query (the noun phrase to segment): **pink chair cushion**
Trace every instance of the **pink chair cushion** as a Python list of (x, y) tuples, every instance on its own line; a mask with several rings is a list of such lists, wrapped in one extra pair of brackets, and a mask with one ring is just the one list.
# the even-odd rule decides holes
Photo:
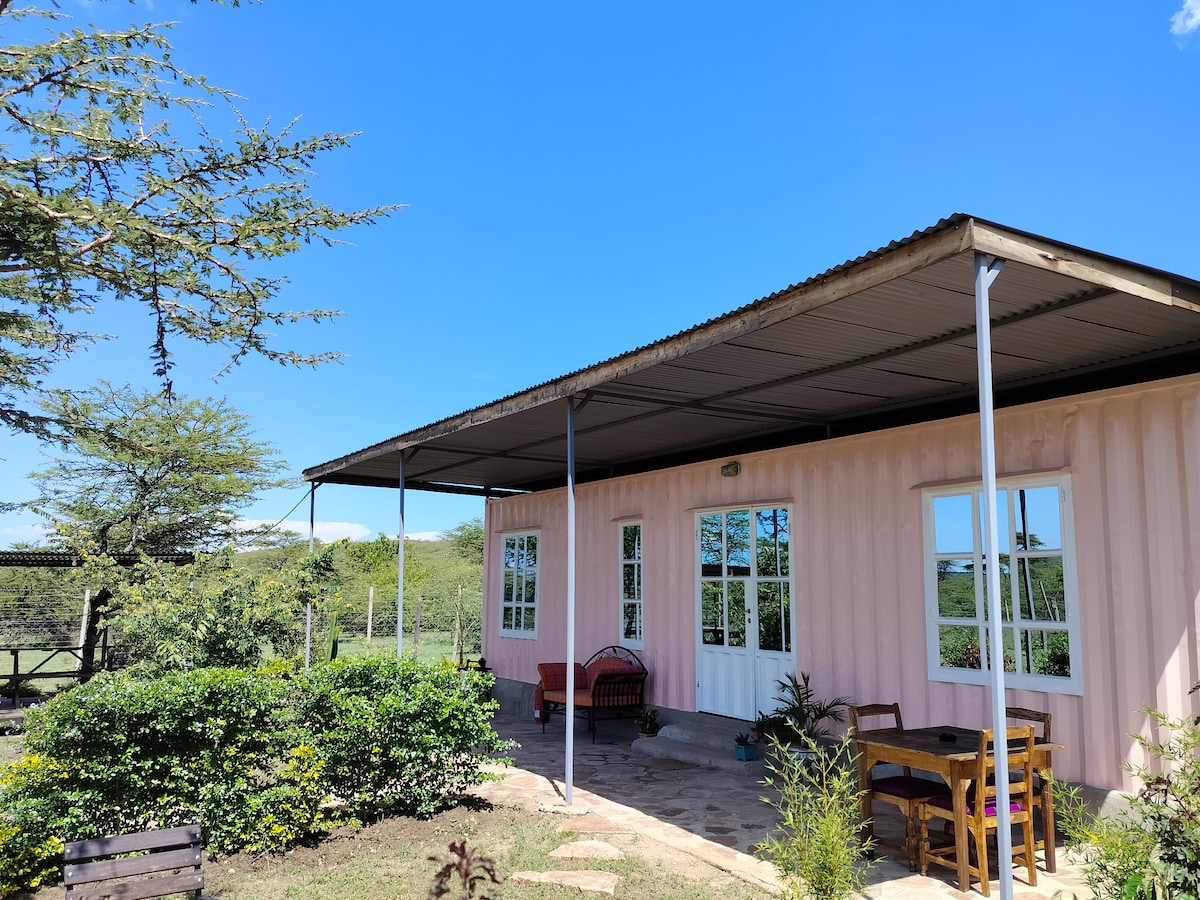
[(915, 776), (897, 775), (873, 779), (872, 786), (873, 791), (911, 800), (917, 800), (941, 796), (950, 797), (950, 790), (946, 784)]

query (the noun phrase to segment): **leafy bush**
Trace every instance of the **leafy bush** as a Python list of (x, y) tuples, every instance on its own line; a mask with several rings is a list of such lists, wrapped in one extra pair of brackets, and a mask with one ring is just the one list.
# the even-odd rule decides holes
[(1190, 718), (1173, 720), (1156, 711), (1146, 711), (1156, 725), (1168, 735), (1162, 741), (1133, 736), (1150, 756), (1150, 765), (1130, 768), (1143, 785), (1131, 799), (1127, 812), (1107, 818), (1089, 814), (1077, 788), (1055, 786), (1062, 794), (1059, 819), (1069, 849), (1085, 863), (1087, 883), (1099, 900), (1128, 900), (1139, 896), (1161, 900), (1183, 900), (1200, 896), (1200, 723)]
[(206, 843), (215, 852), (279, 850), (341, 822), (356, 822), (391, 813), (426, 815), (452, 804), (464, 789), (487, 778), (479, 768), (482, 756), (504, 748), (488, 723), (497, 705), (485, 697), (491, 676), (422, 665), (410, 660), (368, 658), (340, 661), (301, 673), (285, 662), (259, 669), (200, 669), (154, 680), (127, 673), (106, 674), (47, 703), (27, 717), (26, 758), (0, 771), (0, 894), (34, 885), (60, 867), (62, 841), (200, 821), (205, 825)]
[(771, 755), (766, 767), (771, 774), (763, 783), (778, 790), (780, 798), (776, 803), (766, 799), (780, 814), (779, 833), (769, 837), (758, 847), (760, 854), (770, 857), (786, 882), (790, 899), (845, 900), (861, 890), (871, 861), (866, 858), (873, 842), (860, 840), (860, 791), (851, 753), (851, 735), (847, 735), (834, 747), (819, 747), (810, 735), (802, 734), (807, 756), (793, 754), (779, 738), (771, 735)]

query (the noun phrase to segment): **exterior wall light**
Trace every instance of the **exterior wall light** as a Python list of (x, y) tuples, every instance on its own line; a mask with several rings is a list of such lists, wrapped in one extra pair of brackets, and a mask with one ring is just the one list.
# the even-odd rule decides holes
[(740, 464), (737, 460), (726, 464), (721, 467), (720, 472), (723, 477), (736, 477), (740, 472)]

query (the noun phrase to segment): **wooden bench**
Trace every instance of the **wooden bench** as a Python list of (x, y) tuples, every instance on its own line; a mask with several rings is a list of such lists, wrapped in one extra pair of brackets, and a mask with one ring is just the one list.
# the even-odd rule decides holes
[[(137, 900), (191, 891), (200, 900), (203, 887), (201, 829), (198, 824), (66, 843), (64, 853), (64, 878), (67, 900)], [(134, 853), (141, 855), (112, 857)]]
[[(644, 685), (648, 672), (638, 656), (626, 648), (611, 646), (598, 651), (583, 665), (575, 663), (574, 682), (574, 702), (577, 716), (586, 717), (594, 744), (597, 719), (634, 718), (641, 712), (644, 704)], [(551, 710), (565, 710), (567, 702), (566, 663), (539, 663), (538, 668), (542, 698), (541, 718), (543, 734)]]

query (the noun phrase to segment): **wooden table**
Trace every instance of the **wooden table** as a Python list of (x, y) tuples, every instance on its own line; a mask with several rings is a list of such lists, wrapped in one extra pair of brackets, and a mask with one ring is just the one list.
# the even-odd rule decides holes
[[(981, 731), (951, 726), (938, 726), (912, 729), (891, 728), (862, 731), (854, 736), (860, 787), (870, 790), (872, 769), (878, 763), (890, 763), (939, 774), (951, 788), (953, 798), (954, 830), (960, 891), (969, 890), (969, 839), (967, 823), (967, 794), (969, 785), (976, 772)], [(1033, 767), (1042, 779), (1042, 817), (1045, 852), (1045, 871), (1055, 873), (1054, 816), (1052, 790), (1051, 751), (1063, 749), (1063, 745), (1037, 741), (1034, 748)], [(872, 814), (870, 796), (863, 796), (859, 813), (865, 824)], [(955, 735), (954, 741), (940, 739), (945, 734)]]

